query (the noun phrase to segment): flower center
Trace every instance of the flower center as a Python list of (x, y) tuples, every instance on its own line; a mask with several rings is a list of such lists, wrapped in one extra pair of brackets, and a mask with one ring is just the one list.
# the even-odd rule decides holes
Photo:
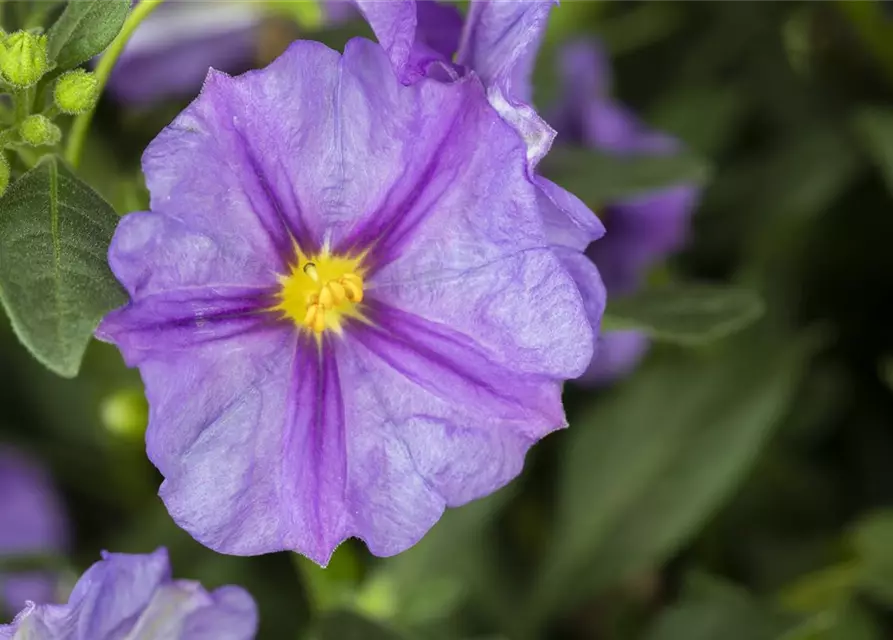
[(307, 257), (298, 250), (296, 263), (291, 265), (289, 275), (280, 276), (281, 289), (278, 294), (279, 303), (272, 309), (281, 312), (298, 326), (313, 332), (319, 337), (327, 328), (340, 333), (343, 318), (347, 316), (362, 317), (356, 306), (363, 300), (364, 284), (360, 259), (333, 255), (325, 248), (320, 254)]

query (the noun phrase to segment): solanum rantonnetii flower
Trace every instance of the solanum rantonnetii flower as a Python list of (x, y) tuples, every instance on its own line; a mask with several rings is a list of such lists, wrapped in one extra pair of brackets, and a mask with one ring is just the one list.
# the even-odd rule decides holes
[[(607, 229), (605, 237), (592, 245), (587, 252), (598, 267), (610, 295), (627, 295), (640, 286), (648, 270), (682, 246), (689, 232), (691, 218), (699, 197), (699, 190), (691, 185), (682, 184), (620, 202), (605, 203), (600, 213)], [(578, 42), (567, 46), (562, 53), (561, 70), (565, 91), (563, 100), (551, 121), (559, 133), (559, 141), (578, 145), (582, 144), (620, 156), (629, 154), (666, 154), (678, 151), (680, 142), (667, 134), (650, 129), (628, 109), (610, 98), (610, 66), (606, 55), (595, 42)], [(643, 334), (632, 331), (602, 333), (593, 363), (584, 380), (595, 382), (609, 381), (632, 370), (647, 350), (648, 340)]]
[[(55, 491), (50, 478), (44, 469), (22, 453), (9, 447), (0, 446), (0, 556), (21, 557), (58, 554), (63, 552), (67, 544), (68, 534), (68, 525), (61, 502)], [(44, 572), (29, 572), (12, 574), (0, 574), (0, 611), (18, 611), (28, 600), (40, 602), (52, 601), (56, 590), (58, 577)]]
[(490, 105), (481, 82), (474, 74), (448, 84), (430, 81), (401, 85), (381, 46), (355, 38), (341, 55), (317, 43), (299, 41), (267, 68), (237, 78), (211, 73), (200, 96), (148, 147), (142, 162), (151, 196), (151, 212), (129, 214), (121, 221), (110, 250), (110, 265), (132, 298), (129, 304), (106, 317), (97, 335), (118, 345), (130, 365), (140, 366), (150, 406), (146, 451), (165, 477), (160, 493), (175, 521), (208, 547), (232, 554), (256, 554), (289, 548), (324, 564), (341, 540), (358, 536), (377, 555), (393, 555), (416, 543), (448, 506), (457, 506), (498, 489), (520, 473), (526, 452), (537, 439), (566, 424), (561, 401), (562, 383), (583, 373), (592, 356), (593, 333), (580, 292), (546, 235), (538, 192), (528, 173), (525, 144)]
[(172, 579), (167, 552), (162, 548), (151, 554), (139, 555), (104, 553), (103, 559), (89, 568), (77, 582), (67, 604), (28, 604), (9, 625), (0, 625), (0, 640), (118, 640), (124, 638), (135, 640), (250, 640), (255, 637), (258, 624), (256, 606), (250, 595), (240, 587), (226, 586), (209, 593), (197, 582)]

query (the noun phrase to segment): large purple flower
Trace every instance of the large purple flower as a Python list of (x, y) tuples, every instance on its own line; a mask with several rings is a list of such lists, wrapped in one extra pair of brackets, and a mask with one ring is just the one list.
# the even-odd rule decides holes
[(147, 555), (103, 554), (103, 559), (88, 569), (76, 584), (67, 604), (62, 605), (29, 603), (10, 625), (0, 625), (0, 640), (27, 638), (31, 640), (118, 640), (124, 638), (152, 640), (249, 640), (255, 636), (258, 624), (256, 606), (250, 595), (240, 587), (226, 586), (209, 593), (197, 582), (172, 579), (167, 553), (163, 548)]
[[(695, 186), (682, 184), (619, 202), (604, 203), (601, 214), (607, 230), (605, 237), (591, 245), (587, 253), (598, 267), (610, 295), (626, 295), (639, 288), (647, 271), (682, 246), (689, 232), (690, 221), (699, 197), (699, 191)], [(627, 154), (665, 154), (677, 151), (681, 144), (669, 135), (649, 129), (631, 111), (610, 99), (610, 68), (606, 55), (596, 44), (584, 42), (567, 46), (563, 52), (561, 70), (565, 87), (565, 96), (552, 121), (559, 133), (559, 141), (571, 144), (582, 144), (620, 156)], [(602, 333), (593, 363), (583, 380), (604, 382), (629, 372), (647, 350), (648, 340), (643, 334), (629, 331)]]
[(150, 404), (147, 453), (165, 477), (160, 493), (174, 519), (200, 541), (217, 550), (241, 555), (293, 549), (323, 564), (343, 539), (359, 536), (377, 556), (395, 554), (414, 544), (437, 520), (446, 506), (460, 505), (502, 487), (520, 472), (526, 451), (537, 439), (566, 424), (560, 399), (562, 383), (583, 373), (592, 355), (593, 332), (579, 290), (547, 238), (539, 193), (528, 175), (525, 145), (489, 104), (480, 81), (473, 74), (448, 84), (427, 80), (401, 85), (381, 47), (355, 38), (341, 55), (315, 42), (298, 42), (268, 68), (235, 78), (212, 72), (199, 98), (148, 147), (143, 160), (153, 211), (124, 217), (111, 244), (110, 265), (131, 296), (131, 303), (106, 317), (97, 335), (118, 345), (130, 365), (140, 366)]
[[(50, 479), (44, 470), (22, 454), (9, 448), (0, 447), (0, 556), (26, 556), (61, 553), (67, 544), (67, 523), (61, 503), (56, 494)], [(39, 572), (32, 572), (24, 574), (0, 575), (0, 610), (18, 611), (28, 601), (47, 602), (53, 599), (57, 583), (57, 576)]]

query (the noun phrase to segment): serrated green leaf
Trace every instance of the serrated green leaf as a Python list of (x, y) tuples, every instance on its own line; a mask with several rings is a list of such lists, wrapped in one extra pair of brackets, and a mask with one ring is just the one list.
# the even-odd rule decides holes
[(409, 640), (409, 638), (379, 623), (374, 622), (354, 613), (346, 612), (336, 612), (328, 615), (323, 619), (320, 629), (319, 640)]
[(57, 158), (48, 156), (11, 186), (0, 202), (0, 298), (21, 341), (41, 363), (60, 375), (72, 378), (77, 374), (84, 352), (100, 319), (110, 310), (125, 303), (126, 296), (109, 269), (106, 255), (118, 218), (111, 206), (77, 177)]
[(88, 60), (104, 51), (119, 33), (129, 12), (131, 4), (130, 0), (69, 0), (65, 10), (49, 30), (47, 46), (48, 57), (61, 70), (72, 68)]
[(710, 178), (710, 166), (698, 155), (685, 151), (671, 155), (628, 155), (610, 154), (588, 149), (571, 147), (555, 147), (543, 162), (543, 173), (592, 206), (596, 206), (640, 195), (660, 189), (684, 184), (702, 185)]
[(574, 421), (566, 435), (553, 540), (529, 608), (536, 625), (555, 608), (566, 607), (581, 598), (655, 567), (681, 546), (710, 517), (742, 479), (786, 409), (799, 380), (806, 350), (801, 340), (781, 350), (775, 340), (758, 341), (748, 335), (708, 359), (659, 357), (603, 403)]
[(604, 316), (603, 325), (604, 330), (618, 330), (633, 329), (640, 330), (656, 340), (686, 345), (704, 344), (727, 336), (742, 329), (759, 318), (763, 311), (763, 302), (754, 292), (739, 288), (689, 283), (678, 283), (659, 288), (647, 289), (638, 292), (632, 296), (610, 300)]

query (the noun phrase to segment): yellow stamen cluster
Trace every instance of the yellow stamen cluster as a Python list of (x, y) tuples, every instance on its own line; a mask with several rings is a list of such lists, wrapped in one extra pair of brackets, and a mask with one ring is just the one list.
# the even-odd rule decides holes
[(357, 306), (364, 298), (364, 282), (359, 258), (335, 256), (325, 249), (317, 255), (307, 256), (297, 249), (297, 259), (289, 274), (280, 277), (279, 304), (272, 309), (280, 312), (299, 326), (309, 330), (319, 337), (328, 328), (340, 333), (343, 316), (362, 317)]
[[(304, 325), (312, 329), (318, 334), (323, 332), (326, 327), (326, 315), (333, 311), (337, 313), (338, 308), (343, 302), (360, 303), (363, 298), (363, 279), (353, 273), (349, 273), (336, 280), (323, 284), (318, 293), (311, 294), (308, 300), (307, 310), (304, 320)], [(305, 266), (315, 266), (314, 263), (309, 263)]]

